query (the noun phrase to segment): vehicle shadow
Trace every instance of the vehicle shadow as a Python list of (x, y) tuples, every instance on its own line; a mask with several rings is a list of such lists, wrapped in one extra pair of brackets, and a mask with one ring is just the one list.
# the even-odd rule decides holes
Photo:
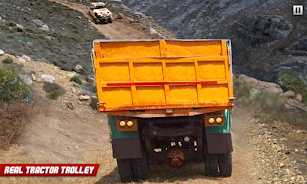
[[(195, 179), (196, 180), (202, 179), (207, 180), (220, 181), (223, 179), (220, 177), (209, 177), (205, 176), (204, 171), (204, 165), (202, 164), (188, 164), (188, 165), (178, 168), (174, 168), (167, 165), (159, 165), (151, 166), (150, 171), (150, 179), (146, 181), (148, 182), (146, 183), (163, 183), (170, 182), (168, 183), (176, 182), (174, 183), (188, 181)], [(119, 176), (117, 166), (115, 169), (108, 174), (102, 177), (97, 181), (96, 180), (95, 184), (106, 184), (104, 183), (120, 184), (120, 178)]]

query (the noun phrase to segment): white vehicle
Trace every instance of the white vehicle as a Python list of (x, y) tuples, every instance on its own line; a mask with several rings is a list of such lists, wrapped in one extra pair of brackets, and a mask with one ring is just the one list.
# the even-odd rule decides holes
[(112, 23), (113, 21), (113, 17), (111, 11), (108, 10), (105, 6), (106, 4), (102, 2), (95, 2), (90, 4), (89, 13), (93, 18), (94, 22), (94, 23), (98, 24), (99, 23)]

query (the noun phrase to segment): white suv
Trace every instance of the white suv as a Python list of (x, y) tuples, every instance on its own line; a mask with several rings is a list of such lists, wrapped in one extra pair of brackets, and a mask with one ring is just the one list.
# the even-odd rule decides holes
[(89, 13), (89, 14), (93, 17), (94, 23), (98, 24), (99, 23), (112, 23), (113, 21), (113, 17), (111, 12), (106, 8), (105, 7), (106, 4), (102, 2), (95, 2), (90, 4)]

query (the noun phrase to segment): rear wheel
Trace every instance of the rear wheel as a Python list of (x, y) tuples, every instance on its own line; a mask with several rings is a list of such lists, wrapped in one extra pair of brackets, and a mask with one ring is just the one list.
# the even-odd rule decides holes
[(232, 154), (231, 152), (227, 154), (219, 155), (218, 160), (219, 164), (219, 168), (221, 176), (226, 177), (230, 177), (232, 174)]
[(218, 175), (218, 169), (219, 163), (218, 165), (218, 160), (217, 156), (208, 156), (204, 158), (205, 170), (205, 174), (208, 176), (214, 177)]
[(94, 23), (97, 24), (99, 23), (99, 21), (95, 16), (94, 18)]
[(122, 182), (126, 182), (139, 181), (147, 180), (149, 176), (149, 168), (148, 166), (146, 157), (142, 157), (144, 158), (130, 159), (117, 159), (118, 168), (120, 177)]
[(226, 154), (215, 155), (211, 155), (204, 158), (205, 166), (205, 171), (206, 175), (214, 177), (216, 176), (229, 177), (232, 175), (232, 153), (230, 152)]
[(133, 179), (133, 174), (131, 166), (130, 159), (117, 159), (118, 170), (119, 172), (120, 178), (122, 182), (128, 182), (133, 181), (134, 177)]

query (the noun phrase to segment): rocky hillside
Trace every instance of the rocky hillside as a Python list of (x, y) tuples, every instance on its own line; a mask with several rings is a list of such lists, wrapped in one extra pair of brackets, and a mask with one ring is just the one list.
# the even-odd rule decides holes
[(263, 80), (277, 82), (279, 77), (285, 73), (295, 73), (306, 85), (307, 81), (306, 70), (307, 72), (307, 18), (307, 10), (304, 16), (292, 16), (292, 5), (299, 4), (303, 4), (307, 8), (307, 2), (302, 0), (234, 0), (236, 1), (224, 0), (211, 1), (209, 0), (185, 0), (175, 1), (161, 0), (157, 1), (145, 0), (122, 0), (125, 5), (136, 10), (153, 17), (155, 21), (174, 32), (180, 38), (196, 38), (200, 39), (205, 38), (227, 38), (232, 40), (234, 59), (234, 71), (237, 73), (243, 73), (257, 78)]
[(83, 66), (85, 74), (86, 73), (92, 72), (91, 60), (89, 55), (92, 48), (92, 40), (105, 37), (89, 25), (88, 19), (80, 12), (71, 9), (63, 5), (45, 0), (0, 0), (0, 49), (2, 49), (6, 52), (15, 55), (21, 55), (26, 54), (35, 60), (42, 61), (54, 64), (65, 70), (79, 70), (75, 66)]

